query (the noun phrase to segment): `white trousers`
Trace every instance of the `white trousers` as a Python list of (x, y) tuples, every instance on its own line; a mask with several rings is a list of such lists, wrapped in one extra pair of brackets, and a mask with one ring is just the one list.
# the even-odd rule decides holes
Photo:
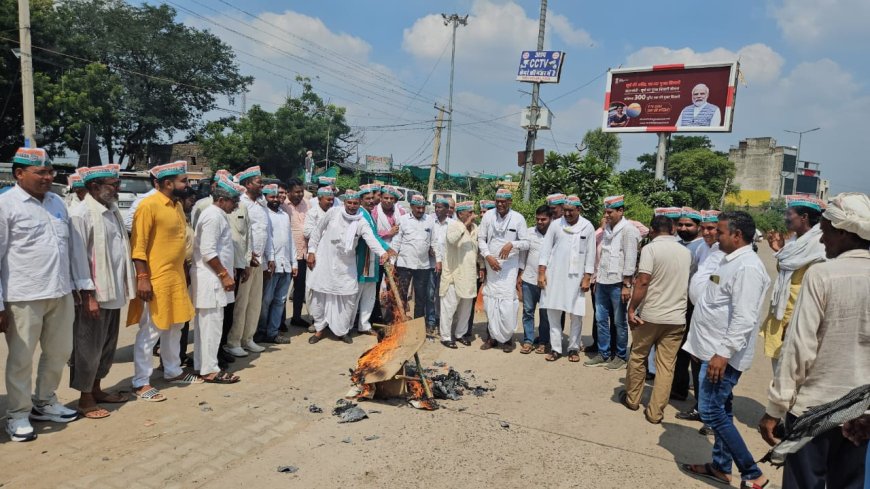
[(512, 340), (514, 332), (516, 331), (518, 320), (519, 302), (516, 297), (509, 299), (500, 299), (491, 297), (484, 295), (484, 306), (488, 319), (488, 330), (491, 338), (500, 343), (505, 343)]
[(217, 358), (222, 331), (224, 314), (224, 308), (197, 308), (194, 320), (194, 366), (200, 375), (206, 375), (220, 371)]
[(464, 336), (468, 329), (469, 318), (473, 308), (474, 298), (462, 299), (457, 296), (454, 285), (450, 284), (445, 295), (440, 298), (440, 333), (442, 341), (453, 341), (454, 338), (460, 338)]
[(359, 291), (357, 295), (357, 301), (359, 313), (359, 317), (358, 330), (361, 332), (366, 331), (370, 331), (372, 327), (370, 319), (374, 308), (376, 296), (377, 286), (377, 282), (364, 282), (359, 284)]
[(328, 327), (336, 336), (341, 337), (347, 334), (351, 330), (356, 308), (356, 304), (357, 294), (349, 295), (339, 295), (329, 294), (312, 290), (311, 295), (311, 300), (309, 304), (309, 310), (314, 320), (314, 325), (317, 332), (322, 331)]
[(153, 372), (152, 351), (156, 343), (160, 339), (160, 354), (164, 371), (164, 378), (168, 379), (179, 376), (183, 373), (180, 360), (180, 342), (183, 323), (169, 325), (170, 329), (162, 330), (156, 327), (151, 319), (149, 304), (146, 303), (139, 322), (139, 330), (136, 335), (134, 346), (134, 375), (131, 383), (135, 389), (148, 385)]
[[(564, 311), (558, 310), (548, 309), (547, 313), (550, 326), (550, 339), (552, 351), (562, 354), (562, 323), (561, 316)], [(568, 313), (565, 314), (569, 317), (570, 327), (568, 351), (579, 351), (580, 347), (582, 323), (583, 317)]]

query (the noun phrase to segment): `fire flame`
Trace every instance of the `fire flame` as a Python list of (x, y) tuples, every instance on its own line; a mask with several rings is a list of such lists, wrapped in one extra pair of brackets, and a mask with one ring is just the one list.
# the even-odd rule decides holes
[[(394, 312), (392, 323), (387, 328), (385, 337), (376, 345), (361, 356), (358, 361), (356, 369), (351, 376), (352, 383), (360, 384), (364, 384), (366, 375), (375, 371), (383, 365), (392, 353), (400, 346), (405, 335), (407, 327), (402, 310), (400, 305), (395, 304), (392, 294), (384, 294), (382, 302), (384, 309), (390, 308)], [(386, 273), (393, 272), (391, 270)]]

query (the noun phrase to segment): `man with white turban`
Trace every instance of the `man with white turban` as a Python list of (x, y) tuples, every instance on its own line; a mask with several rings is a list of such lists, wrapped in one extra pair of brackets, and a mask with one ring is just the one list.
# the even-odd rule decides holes
[[(773, 430), (781, 418), (789, 425), (810, 408), (838, 400), (854, 389), (866, 384), (870, 365), (870, 345), (864, 340), (870, 336), (870, 250), (870, 197), (860, 193), (845, 193), (834, 197), (823, 214), (820, 224), (821, 238), (829, 261), (813, 265), (805, 274), (780, 354), (780, 363), (768, 392), (768, 406), (759, 426), (763, 438), (772, 445), (776, 442)], [(836, 423), (834, 427), (816, 436), (786, 457), (782, 487), (786, 489), (802, 487), (862, 487), (866, 470), (865, 463), (868, 441), (845, 436), (847, 431)]]

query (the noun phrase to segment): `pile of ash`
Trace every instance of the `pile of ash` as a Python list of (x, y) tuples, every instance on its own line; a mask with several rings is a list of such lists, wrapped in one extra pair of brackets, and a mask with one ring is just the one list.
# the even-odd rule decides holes
[[(480, 385), (469, 369), (465, 371), (466, 377), (464, 377), (456, 370), (443, 364), (437, 366), (440, 368), (428, 368), (424, 369), (424, 373), (431, 384), (433, 396), (437, 399), (448, 400), (459, 400), (465, 394), (470, 393), (478, 397), (485, 395), (487, 392), (494, 391), (497, 387), (486, 385)], [(413, 377), (419, 377), (415, 366), (410, 364), (406, 366), (406, 375)]]

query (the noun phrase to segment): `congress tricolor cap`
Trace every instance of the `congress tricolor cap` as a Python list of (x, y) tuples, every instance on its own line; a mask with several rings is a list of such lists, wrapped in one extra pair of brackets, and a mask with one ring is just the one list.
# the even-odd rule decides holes
[(330, 186), (326, 186), (319, 188), (317, 191), (317, 196), (320, 197), (331, 197), (335, 195), (335, 193), (334, 189)]
[(714, 210), (702, 210), (701, 213), (702, 219), (700, 221), (710, 223), (718, 223), (719, 219), (719, 215), (722, 211)]
[(418, 194), (416, 194), (412, 196), (410, 201), (410, 205), (415, 206), (425, 206), (427, 203), (423, 196)]
[(243, 193), (245, 192), (245, 188), (232, 181), (229, 175), (229, 172), (225, 172), (223, 173), (216, 173), (217, 181), (217, 186), (227, 192), (233, 198), (239, 197)]
[(688, 218), (700, 222), (702, 219), (700, 212), (690, 207), (682, 207), (681, 212), (681, 217)]
[(457, 212), (466, 211), (470, 211), (474, 209), (474, 201), (464, 201), (456, 204), (455, 211)]
[(505, 188), (500, 188), (496, 191), (495, 198), (498, 199), (505, 199), (507, 200), (512, 199), (512, 192), (509, 190)]
[(810, 195), (788, 195), (786, 197), (787, 207), (804, 207), (821, 212), (825, 210), (826, 205), (822, 200)]
[(613, 196), (604, 197), (603, 202), (605, 209), (612, 209), (624, 207), (624, 195), (617, 195)]
[(268, 184), (263, 187), (262, 192), (265, 195), (277, 195), (278, 191), (278, 185), (276, 184)]
[(547, 204), (551, 206), (565, 204), (566, 200), (566, 195), (561, 193), (556, 193), (547, 196), (546, 201), (547, 199)]
[(70, 189), (85, 188), (84, 182), (81, 177), (78, 173), (71, 174), (67, 177), (68, 185)]
[(92, 167), (80, 168), (76, 171), (81, 178), (83, 184), (98, 178), (117, 178), (119, 175), (120, 165), (116, 164), (109, 164), (107, 165)]
[(41, 148), (28, 148), (22, 147), (17, 150), (13, 159), (13, 163), (31, 166), (50, 166), (52, 163), (46, 151)]
[(391, 195), (397, 199), (402, 199), (402, 195), (394, 186), (386, 185), (382, 187), (382, 193), (385, 193)]
[(240, 183), (249, 178), (255, 177), (261, 175), (261, 171), (260, 166), (256, 165), (258, 166), (253, 166), (241, 171), (234, 176), (235, 180)]
[(565, 205), (567, 205), (577, 207), (582, 207), (582, 203), (579, 197), (575, 195), (571, 195), (566, 197), (565, 201)]
[(180, 160), (174, 162), (162, 165), (158, 165), (151, 168), (150, 172), (153, 177), (159, 180), (168, 177), (186, 174), (188, 165), (187, 161)]
[(480, 203), (481, 209), (487, 210), (492, 209), (495, 207), (495, 202), (491, 200), (481, 200)]

